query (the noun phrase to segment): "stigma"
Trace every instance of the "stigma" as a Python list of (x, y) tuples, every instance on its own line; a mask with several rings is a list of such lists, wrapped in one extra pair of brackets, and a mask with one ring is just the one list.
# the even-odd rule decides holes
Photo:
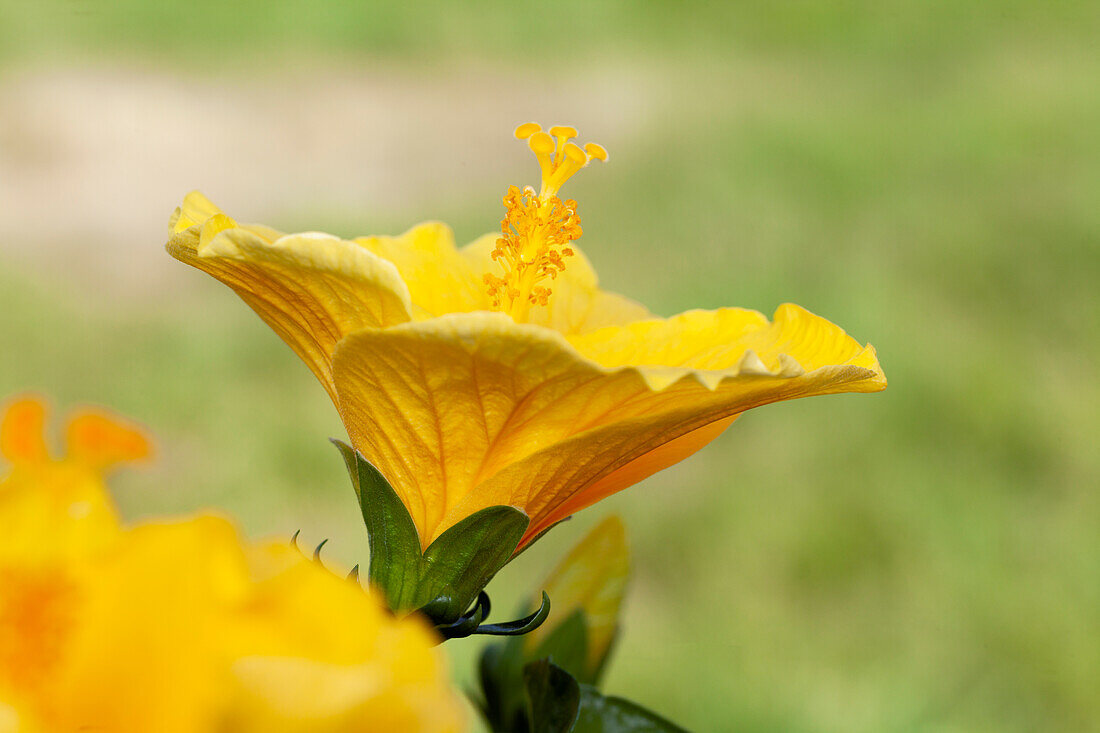
[(515, 138), (527, 141), (541, 168), (541, 187), (537, 193), (533, 187), (510, 187), (503, 199), (506, 212), (501, 222), (501, 234), (492, 253), (492, 259), (501, 269), (502, 275), (486, 273), (484, 279), (494, 309), (508, 313), (518, 322), (526, 322), (532, 306), (549, 306), (552, 289), (546, 282), (554, 279), (566, 268), (565, 260), (575, 253), (569, 244), (582, 235), (576, 200), (562, 200), (557, 194), (564, 183), (592, 160), (607, 161), (607, 151), (599, 144), (589, 143), (583, 148), (570, 140), (578, 134), (573, 127), (555, 126), (544, 132), (538, 123), (526, 123), (516, 128)]

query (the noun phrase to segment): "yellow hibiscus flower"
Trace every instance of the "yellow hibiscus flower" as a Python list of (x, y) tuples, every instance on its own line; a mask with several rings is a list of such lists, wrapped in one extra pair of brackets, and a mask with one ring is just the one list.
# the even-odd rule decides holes
[(530, 518), (520, 549), (557, 521), (690, 455), (718, 436), (742, 411), (768, 403), (812, 395), (882, 390), (887, 384), (873, 347), (862, 345), (832, 323), (790, 303), (780, 306), (771, 319), (747, 309), (694, 310), (669, 318), (656, 318), (638, 303), (599, 288), (595, 272), (574, 241), (582, 234), (576, 202), (558, 197), (562, 184), (590, 161), (608, 158), (600, 145), (577, 146), (574, 128), (555, 127), (546, 132), (531, 122), (516, 129), (517, 138), (526, 139), (542, 170), (542, 188), (508, 189), (501, 231), (457, 249), (450, 229), (439, 223), (423, 223), (396, 237), (373, 236), (347, 240), (319, 232), (284, 234), (262, 225), (239, 225), (198, 192), (189, 193), (171, 219), (170, 254), (228, 284), (297, 352), (325, 387), (340, 413), (354, 447), (385, 475), (410, 513), (424, 549), (449, 528), (483, 508), (498, 505), (517, 507)]
[(457, 693), (448, 685), (433, 633), (419, 618), (395, 620), (376, 598), (304, 557), (286, 543), (245, 543), (227, 520), (212, 516), (120, 526), (102, 478), (116, 464), (148, 455), (149, 441), (133, 426), (104, 411), (86, 411), (69, 420), (66, 456), (52, 458), (43, 436), (45, 408), (40, 400), (25, 397), (10, 404), (0, 421), (0, 452), (13, 466), (0, 481), (0, 667), (0, 732), (95, 730), (107, 733), (231, 731), (343, 731), (384, 730), (448, 732), (465, 729)]

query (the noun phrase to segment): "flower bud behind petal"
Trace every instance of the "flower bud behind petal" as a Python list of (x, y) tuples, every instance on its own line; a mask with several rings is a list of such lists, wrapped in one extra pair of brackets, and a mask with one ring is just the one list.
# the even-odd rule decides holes
[(629, 570), (629, 553), (622, 521), (613, 515), (597, 525), (573, 548), (537, 589), (549, 595), (554, 601), (547, 623), (525, 636), (487, 647), (481, 656), (479, 674), (484, 699), (482, 709), (494, 730), (524, 730), (528, 728), (527, 691), (524, 686), (525, 668), (548, 659), (566, 676), (586, 686), (598, 683), (617, 632), (619, 612)]
[(557, 665), (572, 673), (579, 681), (595, 684), (604, 668), (617, 632), (619, 614), (629, 572), (629, 553), (624, 526), (618, 517), (610, 516), (595, 527), (571, 550), (540, 587), (548, 592), (555, 603), (554, 612), (548, 622), (524, 639), (524, 656), (532, 660), (552, 655)]

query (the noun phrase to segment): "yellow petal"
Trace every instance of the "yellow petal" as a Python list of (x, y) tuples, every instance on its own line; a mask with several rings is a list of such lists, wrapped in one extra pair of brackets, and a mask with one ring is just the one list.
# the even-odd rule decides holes
[(102, 546), (113, 540), (119, 531), (119, 522), (113, 503), (99, 473), (78, 464), (60, 462), (55, 464), (18, 469), (0, 483), (0, 526), (4, 527), (4, 540), (0, 545), (0, 562), (6, 558), (27, 561), (78, 555)]
[(329, 361), (336, 343), (347, 333), (366, 328), (379, 328), (410, 320), (412, 309), (409, 292), (393, 264), (377, 256), (356, 243), (319, 233), (292, 234), (269, 239), (259, 227), (228, 227), (228, 216), (208, 220), (211, 224), (179, 231), (166, 245), (170, 255), (207, 272), (235, 290), (307, 364), (335, 400)]
[(735, 367), (751, 351), (750, 362), (757, 371), (776, 373), (785, 369), (810, 371), (827, 365), (852, 363), (871, 368), (878, 368), (872, 354), (833, 323), (789, 302), (777, 308), (772, 324), (759, 312), (737, 308), (725, 308), (714, 311), (693, 310), (668, 319), (652, 319), (609, 328), (570, 338), (571, 342), (582, 354), (606, 367), (632, 366), (685, 367), (696, 370), (721, 371)]
[(521, 547), (546, 528), (595, 503), (689, 457), (720, 435), (739, 415), (734, 415), (727, 418), (718, 420), (665, 443), (634, 459), (573, 495), (529, 527), (520, 543)]
[(79, 604), (82, 594), (81, 579), (71, 569), (59, 563), (46, 563), (22, 557), (3, 558), (0, 551), (0, 701), (33, 703), (48, 686), (63, 658), (64, 647), (78, 621)]
[(760, 312), (738, 308), (724, 308), (716, 311), (693, 310), (665, 320), (653, 318), (605, 328), (569, 338), (570, 342), (584, 355), (605, 367), (635, 366), (682, 367), (703, 370), (719, 370), (734, 366), (746, 349), (746, 336), (768, 328), (768, 319)]
[(377, 598), (364, 593), (361, 588), (309, 561), (285, 543), (271, 543), (250, 551), (250, 561), (257, 581), (236, 628), (228, 631), (228, 642), (238, 660), (233, 665), (234, 686), (229, 728), (242, 731), (455, 730), (461, 717), (453, 694), (444, 683), (444, 666), (434, 647), (439, 640), (418, 615), (398, 620), (385, 610)]
[(223, 212), (199, 191), (192, 191), (185, 196), (180, 206), (176, 208), (170, 218), (169, 227), (171, 233), (178, 233), (196, 225), (201, 225), (214, 216)]
[[(431, 222), (418, 225), (396, 237), (381, 236), (361, 237), (354, 240), (375, 254), (393, 263), (408, 286), (417, 319), (421, 320), (450, 313), (490, 310), (491, 304), (483, 278), (484, 274), (497, 272), (498, 266), (490, 256), (499, 235), (486, 235), (458, 250), (455, 246), (451, 229), (440, 223)], [(547, 307), (532, 308), (531, 322), (567, 333), (579, 333), (610, 325), (617, 325), (650, 317), (650, 313), (641, 305), (622, 296), (599, 290), (595, 273), (583, 252), (574, 246), (575, 255), (568, 260), (568, 266), (552, 283), (554, 295)]]
[[(246, 618), (233, 640), (243, 654), (309, 657), (326, 663), (351, 664), (372, 656), (380, 642), (391, 643), (404, 636), (403, 642), (427, 650), (439, 641), (416, 617), (396, 624), (378, 601), (366, 595), (359, 586), (333, 574), (315, 563), (305, 561), (300, 553), (283, 542), (271, 544), (250, 553), (249, 558), (256, 581), (249, 604), (256, 611)], [(434, 674), (436, 661), (430, 653), (410, 656), (409, 665), (423, 665), (418, 671)], [(346, 627), (329, 623), (334, 618), (357, 618), (356, 625)]]
[(0, 700), (0, 733), (35, 733), (40, 730), (38, 727), (31, 727), (28, 721), (24, 721), (16, 709)]
[[(745, 330), (739, 339), (760, 348), (765, 363), (775, 362), (779, 368), (762, 372), (738, 341), (721, 347), (742, 357), (725, 370), (703, 371), (679, 365), (606, 367), (583, 355), (558, 333), (537, 326), (520, 325), (499, 313), (454, 314), (432, 320), (353, 334), (340, 343), (333, 362), (340, 411), (353, 443), (388, 478), (409, 509), (425, 546), (459, 520), (489, 505), (512, 505), (532, 516), (531, 532), (543, 527), (567, 501), (577, 509), (591, 503), (589, 491), (615, 490), (696, 450), (745, 409), (795, 397), (850, 391), (876, 391), (886, 385), (871, 348), (860, 347), (837, 327), (802, 310), (783, 307), (774, 323)], [(695, 333), (693, 349), (700, 353), (718, 350)], [(601, 329), (614, 342), (623, 329)], [(694, 436), (658, 452), (664, 446), (695, 432)], [(810, 372), (795, 368), (798, 362), (812, 365)], [(785, 358), (772, 354), (782, 347)], [(828, 364), (832, 355), (844, 358)]]
[[(58, 730), (77, 730), (87, 726), (102, 730), (156, 730), (168, 733), (208, 729), (211, 713), (223, 696), (227, 673), (222, 662), (222, 625), (226, 614), (244, 599), (248, 586), (247, 568), (235, 530), (222, 519), (202, 518), (193, 521), (149, 524), (126, 533), (115, 552), (98, 567), (92, 584), (88, 582), (80, 609), (78, 633), (65, 644), (66, 662), (51, 684), (52, 699), (65, 701), (52, 711)], [(119, 693), (124, 689), (129, 704), (119, 705)]]
[[(385, 664), (332, 665), (303, 658), (245, 657), (234, 663), (234, 707), (227, 716), (227, 729), (242, 733), (278, 731), (285, 733), (318, 733), (346, 731), (429, 731), (436, 733), (460, 731), (461, 712), (456, 700), (444, 686), (429, 679), (422, 680), (418, 686), (395, 685), (389, 667), (403, 660), (394, 659)], [(425, 647), (417, 651), (423, 654), (430, 651)]]
[(393, 264), (408, 287), (418, 318), (423, 319), (451, 312), (466, 312), (489, 309), (490, 301), (483, 283), (482, 271), (476, 268), (456, 249), (451, 228), (437, 222), (427, 222), (416, 226), (403, 234), (395, 237), (385, 236), (359, 237), (355, 241), (369, 251)]

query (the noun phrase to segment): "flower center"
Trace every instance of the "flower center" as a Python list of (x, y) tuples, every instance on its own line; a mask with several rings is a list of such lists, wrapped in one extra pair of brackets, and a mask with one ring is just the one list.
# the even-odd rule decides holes
[(552, 292), (546, 281), (555, 279), (565, 267), (565, 259), (575, 253), (568, 245), (582, 235), (576, 200), (561, 200), (557, 194), (563, 184), (593, 159), (607, 161), (607, 151), (600, 145), (589, 143), (583, 148), (569, 140), (578, 134), (572, 127), (555, 126), (545, 133), (537, 123), (527, 123), (515, 128), (516, 139), (526, 139), (540, 166), (542, 177), (541, 189), (510, 187), (503, 199), (506, 213), (501, 222), (501, 234), (491, 255), (502, 271), (501, 275), (486, 273), (484, 279), (494, 309), (508, 313), (518, 322), (527, 321), (531, 306), (547, 306)]

